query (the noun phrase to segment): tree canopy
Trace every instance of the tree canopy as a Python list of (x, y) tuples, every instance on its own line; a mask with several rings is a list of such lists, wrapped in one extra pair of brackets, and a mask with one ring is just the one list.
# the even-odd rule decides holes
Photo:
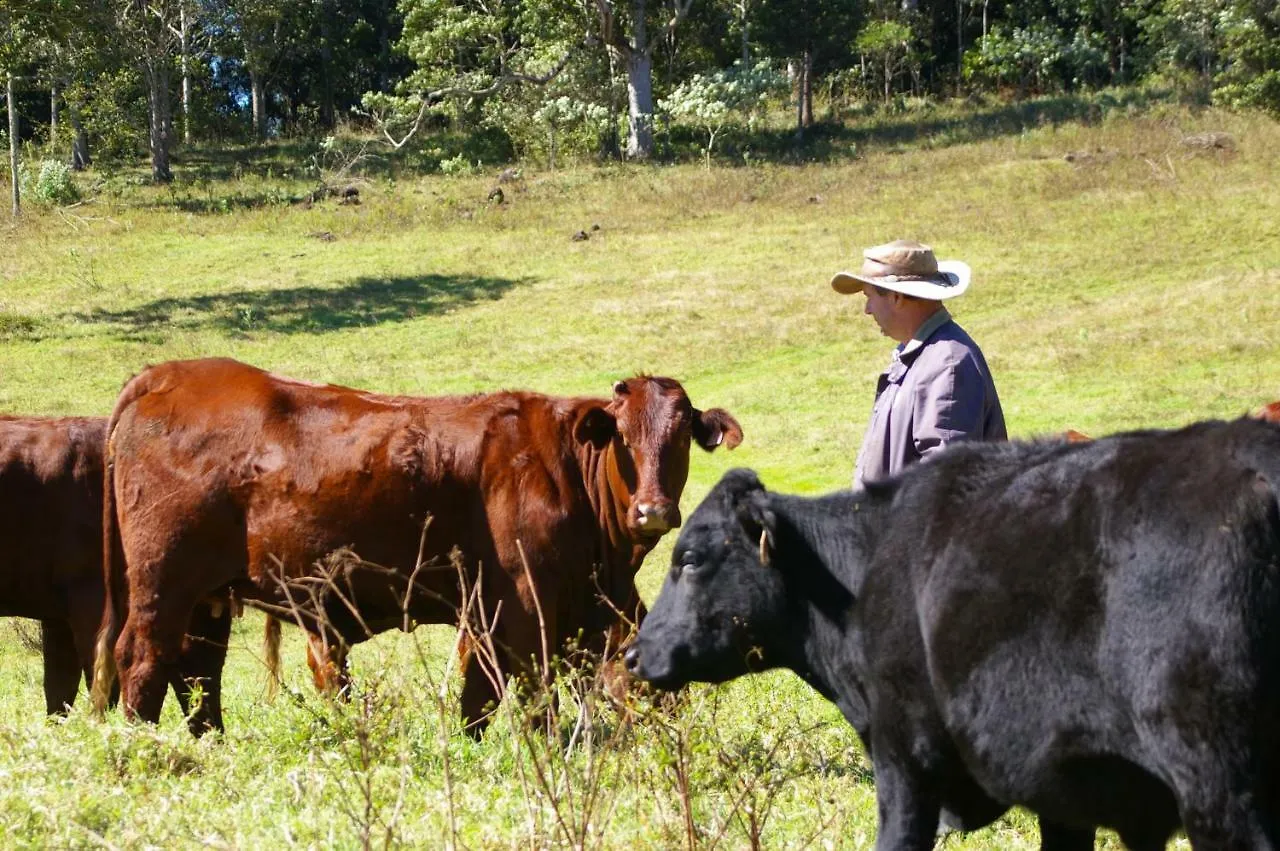
[(486, 136), (511, 157), (570, 153), (643, 158), (654, 155), (654, 130), (684, 119), (715, 137), (708, 115), (735, 116), (740, 105), (707, 101), (742, 69), (764, 61), (787, 72), (790, 87), (766, 87), (776, 101), (791, 103), (799, 135), (814, 122), (814, 91), (875, 103), (906, 96), (949, 96), (991, 91), (1015, 97), (1157, 80), (1199, 91), (1225, 105), (1280, 112), (1280, 7), (1272, 0), (782, 0), (282, 0), (119, 0), (90, 4), (59, 0), (0, 0), (0, 62), (19, 137), (57, 145), (72, 166), (149, 154), (155, 181), (170, 179), (169, 152), (178, 145), (330, 134), (343, 121), (367, 125), (398, 146), (430, 147), (420, 128)]

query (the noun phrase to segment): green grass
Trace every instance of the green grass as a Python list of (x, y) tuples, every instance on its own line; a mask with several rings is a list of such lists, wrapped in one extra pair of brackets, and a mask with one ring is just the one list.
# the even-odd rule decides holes
[[(705, 170), (697, 165), (526, 171), (500, 207), (485, 202), (493, 177), (374, 180), (362, 188), (360, 206), (292, 205), (306, 181), (280, 172), (191, 165), (168, 190), (112, 179), (86, 205), (61, 213), (31, 207), (17, 226), (0, 225), (0, 411), (43, 414), (107, 413), (122, 382), (146, 364), (172, 358), (227, 354), (286, 374), (388, 392), (425, 394), (524, 387), (561, 394), (605, 393), (613, 380), (642, 370), (681, 378), (698, 406), (727, 406), (745, 427), (740, 449), (693, 458), (686, 513), (728, 466), (755, 466), (771, 488), (812, 494), (846, 485), (889, 344), (861, 313), (862, 299), (835, 296), (826, 281), (868, 245), (911, 235), (973, 265), (974, 285), (953, 310), (989, 356), (1014, 437), (1077, 429), (1093, 434), (1237, 415), (1280, 397), (1280, 125), (1262, 118), (1161, 106), (1139, 109), (1121, 99), (1105, 111), (1049, 105), (1039, 114), (993, 107), (966, 120), (849, 124), (859, 159)], [(444, 843), (452, 798), (460, 841), (476, 848), (563, 845), (554, 812), (597, 771), (609, 779), (587, 846), (665, 848), (687, 844), (675, 757), (686, 751), (700, 848), (749, 846), (733, 790), (750, 792), (767, 847), (869, 848), (874, 838), (874, 791), (861, 749), (834, 709), (784, 672), (694, 693), (671, 720), (602, 728), (619, 741), (570, 755), (571, 784), (553, 795), (528, 778), (539, 752), (507, 719), (480, 745), (458, 736), (450, 703), (444, 740), (433, 689), (445, 674), (452, 636), (442, 627), (380, 638), (357, 649), (353, 665), (366, 694), (350, 706), (332, 706), (311, 693), (296, 635), (285, 648), (289, 694), (267, 704), (257, 645), (261, 619), (252, 614), (237, 626), (226, 679), (227, 736), (192, 741), (172, 706), (159, 728), (95, 721), (79, 710), (64, 722), (43, 720), (38, 658), (10, 627), (0, 627), (0, 833), (10, 845), (37, 847), (354, 846), (391, 839), (422, 848)], [(988, 830), (947, 840), (947, 849), (1037, 847), (1034, 820), (1016, 812)], [(1186, 133), (1225, 129), (1238, 142), (1234, 151), (1193, 152), (1178, 143)], [(670, 535), (641, 570), (640, 588), (652, 600), (670, 554)], [(362, 789), (372, 790), (373, 812), (393, 829), (365, 836)], [(373, 743), (364, 762), (351, 756), (363, 736)]]

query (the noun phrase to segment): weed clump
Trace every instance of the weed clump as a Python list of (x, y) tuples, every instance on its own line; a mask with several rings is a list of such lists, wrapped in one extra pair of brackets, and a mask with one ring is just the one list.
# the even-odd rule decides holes
[(81, 198), (80, 191), (74, 180), (72, 170), (67, 164), (57, 160), (47, 159), (41, 162), (39, 173), (31, 194), (37, 200), (44, 203), (59, 206), (67, 206), (78, 202)]

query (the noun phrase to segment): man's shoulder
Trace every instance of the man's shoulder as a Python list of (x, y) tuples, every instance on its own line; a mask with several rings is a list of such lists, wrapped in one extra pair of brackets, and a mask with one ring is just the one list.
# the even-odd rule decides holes
[(945, 323), (927, 340), (920, 353), (920, 358), (939, 359), (962, 359), (968, 357), (974, 357), (981, 359), (981, 351), (976, 342), (952, 319)]
[(944, 344), (961, 345), (977, 350), (977, 345), (970, 335), (953, 319), (949, 319), (939, 326), (926, 342), (926, 345)]

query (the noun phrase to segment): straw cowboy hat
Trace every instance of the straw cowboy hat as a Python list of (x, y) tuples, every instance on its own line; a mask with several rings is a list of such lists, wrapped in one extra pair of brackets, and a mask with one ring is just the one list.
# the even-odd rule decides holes
[(858, 273), (839, 272), (831, 280), (832, 288), (843, 295), (861, 292), (865, 283), (908, 295), (930, 300), (942, 300), (961, 295), (968, 287), (971, 273), (969, 265), (960, 261), (937, 261), (931, 247), (912, 240), (899, 240), (864, 250), (864, 264)]

